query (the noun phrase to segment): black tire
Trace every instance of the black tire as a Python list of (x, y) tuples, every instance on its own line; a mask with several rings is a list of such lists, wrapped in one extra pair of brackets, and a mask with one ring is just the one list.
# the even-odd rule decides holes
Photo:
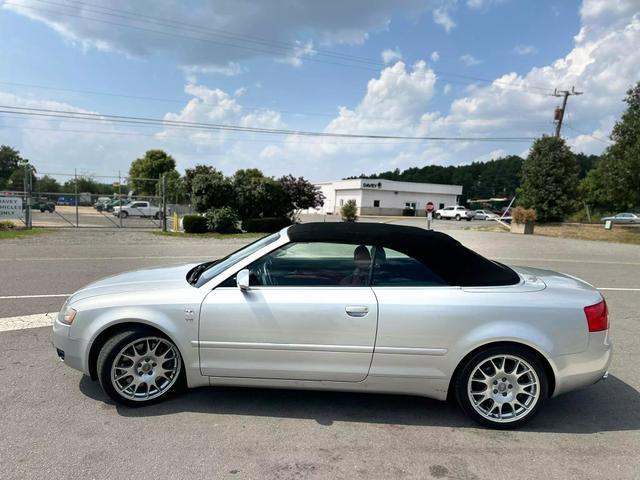
[(436, 219), (440, 220), (441, 218), (441, 214), (437, 213), (435, 216)]
[[(112, 337), (103, 345), (97, 358), (96, 367), (99, 382), (105, 393), (117, 403), (131, 407), (139, 407), (153, 404), (164, 400), (177, 391), (182, 390), (186, 386), (184, 367), (183, 361), (178, 349), (172, 341), (154, 330), (141, 326), (131, 328), (116, 334)], [(177, 353), (178, 371), (177, 377), (169, 387), (158, 395), (149, 399), (134, 400), (127, 398), (118, 392), (111, 381), (111, 370), (113, 365), (122, 349), (131, 343), (137, 340), (141, 340), (146, 338), (152, 338), (161, 339), (174, 347)]]
[[(479, 352), (467, 361), (457, 376), (455, 383), (455, 396), (463, 411), (475, 421), (480, 424), (487, 427), (501, 430), (516, 429), (532, 419), (542, 407), (548, 396), (548, 380), (545, 369), (537, 356), (527, 349), (516, 345), (492, 347)], [(512, 415), (512, 419), (506, 419), (502, 421), (498, 419), (493, 420), (482, 414), (474, 407), (467, 391), (471, 374), (481, 365), (492, 358), (502, 356), (514, 357), (522, 360), (531, 367), (537, 378), (539, 390), (537, 390), (538, 396), (534, 403), (513, 418), (513, 413), (505, 412), (505, 416)], [(518, 401), (526, 402), (529, 397), (525, 394), (517, 394), (514, 398)], [(497, 389), (492, 392), (497, 397), (501, 395), (507, 395), (507, 393), (500, 394)], [(486, 404), (492, 411), (496, 402)], [(485, 402), (494, 401), (488, 399), (479, 403), (480, 407)], [(511, 382), (509, 378), (511, 374), (505, 374), (508, 379), (507, 385)], [(515, 369), (525, 368), (525, 363)], [(513, 393), (508, 393), (510, 399)], [(511, 391), (507, 387), (506, 392)]]
[(156, 212), (154, 215), (154, 219), (159, 220), (161, 218), (161, 214), (160, 212)]
[(461, 216), (458, 214), (457, 213), (455, 217), (456, 221), (460, 221), (461, 220)]
[(40, 212), (43, 213), (45, 212), (45, 209), (40, 209)]
[(119, 217), (122, 218), (127, 218), (128, 216), (128, 212), (124, 211), (120, 211), (119, 213)]
[(466, 219), (467, 221), (471, 221), (472, 219), (472, 217), (467, 217)]

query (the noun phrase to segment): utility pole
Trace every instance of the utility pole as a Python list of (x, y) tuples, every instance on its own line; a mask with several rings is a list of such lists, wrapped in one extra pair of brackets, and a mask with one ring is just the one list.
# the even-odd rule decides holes
[(559, 139), (567, 103), (569, 95), (582, 95), (584, 92), (579, 92), (574, 89), (573, 85), (570, 91), (566, 90), (560, 90), (554, 89), (553, 97), (563, 97), (562, 107), (557, 107), (554, 113), (554, 121), (556, 125), (555, 137)]

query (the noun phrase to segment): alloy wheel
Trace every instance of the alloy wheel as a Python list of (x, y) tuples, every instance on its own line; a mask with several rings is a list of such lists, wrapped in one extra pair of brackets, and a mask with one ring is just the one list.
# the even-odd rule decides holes
[(117, 393), (128, 400), (137, 401), (148, 401), (160, 396), (171, 388), (179, 377), (181, 366), (181, 360), (177, 349), (172, 343), (165, 339), (156, 337), (144, 337), (131, 342), (119, 351), (112, 364), (110, 374), (111, 382)]
[(501, 423), (513, 422), (525, 417), (532, 411), (540, 398), (541, 386), (537, 373), (527, 361), (515, 355), (497, 355), (482, 360), (476, 365), (468, 379), (467, 388), (467, 395), (472, 407), (484, 418), (492, 422)]

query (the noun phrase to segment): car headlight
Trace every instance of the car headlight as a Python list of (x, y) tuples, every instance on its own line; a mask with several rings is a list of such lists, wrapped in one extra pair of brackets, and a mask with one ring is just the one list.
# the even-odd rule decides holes
[(69, 306), (66, 306), (59, 317), (59, 321), (64, 324), (69, 325), (71, 325), (76, 317), (77, 311), (73, 308)]

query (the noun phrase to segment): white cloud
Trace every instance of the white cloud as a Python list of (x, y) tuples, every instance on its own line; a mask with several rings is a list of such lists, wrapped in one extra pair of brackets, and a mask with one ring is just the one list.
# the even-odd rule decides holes
[(469, 8), (478, 10), (484, 8), (484, 7), (488, 7), (494, 4), (502, 3), (506, 0), (467, 0), (466, 4)]
[(450, 32), (456, 25), (456, 24), (451, 17), (448, 9), (443, 6), (433, 10), (433, 21), (444, 28), (446, 32)]
[(430, 58), (432, 62), (438, 62), (440, 58), (440, 53), (439, 55), (438, 51), (433, 51), (430, 57)]
[(528, 55), (537, 54), (538, 50), (535, 46), (531, 45), (516, 45), (513, 50), (514, 53), (521, 56)]
[(446, 95), (448, 95), (450, 92), (452, 88), (451, 84), (448, 84), (448, 83), (444, 86), (443, 91), (443, 93)]
[(402, 60), (402, 55), (398, 48), (394, 49), (385, 49), (381, 54), (384, 63), (387, 64), (393, 63), (399, 60)]
[[(44, 23), (74, 44), (82, 48), (122, 53), (130, 57), (145, 58), (161, 55), (173, 58), (179, 65), (193, 68), (198, 67), (228, 75), (240, 73), (237, 63), (258, 56), (269, 56), (280, 59), (294, 66), (298, 66), (302, 55), (311, 53), (306, 47), (311, 41), (322, 45), (343, 44), (360, 44), (367, 39), (369, 33), (386, 30), (394, 13), (413, 17), (429, 10), (437, 1), (404, 0), (400, 9), (396, 0), (327, 0), (320, 2), (313, 0), (303, 0), (294, 4), (282, 1), (257, 2), (246, 0), (194, 0), (186, 3), (169, 0), (152, 2), (144, 1), (132, 2), (125, 0), (81, 0), (65, 3), (66, 7), (53, 9), (37, 0), (13, 0), (5, 3), (0, 2), (0, 7)], [(148, 17), (151, 10), (155, 19), (162, 19), (162, 25)], [(282, 47), (297, 41), (289, 50)]]
[(461, 56), (460, 55), (460, 60), (466, 67), (478, 65), (482, 62), (476, 58), (472, 55), (467, 53)]
[(302, 42), (296, 40), (294, 51), (289, 55), (284, 57), (280, 57), (276, 59), (279, 62), (288, 64), (294, 67), (298, 67), (302, 66), (303, 58), (315, 56), (317, 52), (316, 51), (313, 46), (313, 42), (309, 41), (303, 44)]

